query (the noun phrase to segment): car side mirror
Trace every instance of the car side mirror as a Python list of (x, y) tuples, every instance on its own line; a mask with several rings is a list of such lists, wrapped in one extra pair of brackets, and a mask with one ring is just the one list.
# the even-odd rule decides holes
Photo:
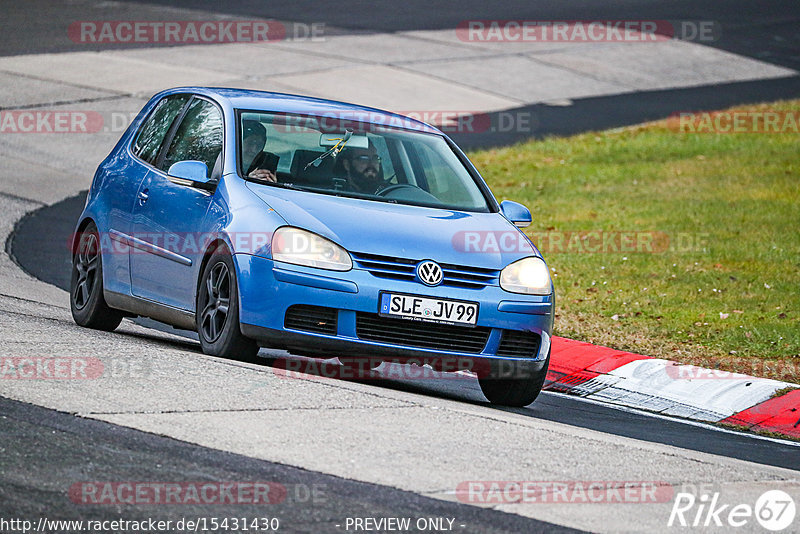
[(513, 201), (505, 200), (500, 205), (502, 214), (511, 222), (516, 226), (520, 228), (524, 228), (530, 225), (532, 218), (531, 214), (527, 207), (519, 203)]
[(216, 184), (208, 178), (208, 168), (206, 164), (200, 161), (192, 160), (187, 160), (174, 163), (169, 169), (167, 174), (170, 181), (179, 185), (183, 185), (209, 191), (213, 190)]

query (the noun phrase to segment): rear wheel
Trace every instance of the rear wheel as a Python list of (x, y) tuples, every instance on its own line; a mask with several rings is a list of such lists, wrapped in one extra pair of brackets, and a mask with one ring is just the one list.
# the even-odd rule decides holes
[(239, 320), (238, 289), (235, 272), (235, 267), (231, 256), (225, 248), (217, 248), (203, 269), (197, 299), (196, 325), (203, 352), (207, 354), (246, 361), (255, 361), (259, 348), (255, 341), (242, 335)]
[(112, 331), (119, 325), (123, 317), (122, 313), (109, 307), (105, 301), (103, 294), (103, 281), (101, 251), (98, 232), (94, 223), (90, 223), (78, 236), (77, 246), (73, 255), (70, 290), (70, 307), (73, 318), (78, 325), (99, 330)]
[(522, 407), (531, 404), (538, 396), (544, 384), (550, 359), (550, 352), (545, 361), (534, 362), (499, 360), (491, 360), (489, 373), (479, 377), (479, 383), (482, 391), (487, 399), (494, 404), (516, 407)]

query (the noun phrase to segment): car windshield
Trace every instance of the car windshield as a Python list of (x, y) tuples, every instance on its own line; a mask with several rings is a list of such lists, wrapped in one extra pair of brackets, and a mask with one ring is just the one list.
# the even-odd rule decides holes
[(471, 211), (488, 212), (489, 208), (479, 185), (442, 136), (417, 132), (368, 123), (322, 116), (293, 115), (263, 112), (239, 111), (238, 151), (240, 173), (245, 179), (261, 183), (305, 190), (326, 194), (355, 197), (369, 200)]

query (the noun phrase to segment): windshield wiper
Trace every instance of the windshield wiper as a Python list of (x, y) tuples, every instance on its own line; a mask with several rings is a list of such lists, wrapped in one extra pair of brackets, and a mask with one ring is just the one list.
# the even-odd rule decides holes
[(339, 141), (327, 151), (316, 158), (307, 164), (305, 166), (303, 170), (307, 170), (311, 166), (318, 167), (325, 158), (331, 156), (336, 157), (342, 151), (354, 132), (346, 129), (343, 138), (334, 138), (329, 141)]
[(288, 189), (299, 190), (303, 191), (308, 190), (304, 187), (298, 186), (292, 183), (280, 182), (272, 182), (255, 178), (249, 177), (244, 178), (248, 181), (262, 185), (274, 186)]

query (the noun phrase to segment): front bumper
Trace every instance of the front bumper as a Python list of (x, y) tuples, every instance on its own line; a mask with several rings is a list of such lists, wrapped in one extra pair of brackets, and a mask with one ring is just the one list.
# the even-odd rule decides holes
[[(375, 357), (438, 358), (442, 357), (542, 361), (548, 357), (553, 322), (554, 296), (530, 296), (509, 293), (494, 285), (473, 289), (444, 286), (430, 287), (411, 281), (379, 278), (364, 270), (355, 268), (346, 272), (327, 271), (288, 264), (246, 254), (236, 254), (240, 302), (240, 321), (243, 334), (271, 347), (314, 353), (328, 353), (331, 357), (340, 355)], [(491, 329), (484, 347), (479, 353), (417, 347), (398, 343), (370, 341), (359, 338), (357, 331), (357, 312), (377, 314), (380, 291), (385, 291), (475, 302), (479, 304), (477, 326)], [(285, 327), (284, 320), (288, 308), (293, 305), (321, 306), (338, 310), (336, 335), (300, 331)], [(497, 354), (504, 330), (530, 332), (541, 336), (537, 353), (520, 358)]]

